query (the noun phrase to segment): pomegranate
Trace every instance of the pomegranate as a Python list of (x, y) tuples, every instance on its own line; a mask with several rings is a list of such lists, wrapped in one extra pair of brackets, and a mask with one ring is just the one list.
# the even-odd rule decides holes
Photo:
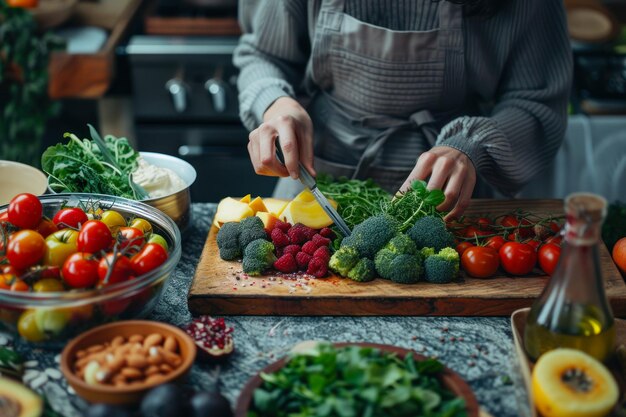
[(227, 327), (223, 318), (213, 318), (209, 316), (201, 316), (193, 319), (191, 323), (184, 328), (185, 332), (193, 338), (197, 346), (200, 350), (202, 357), (215, 359), (226, 357), (234, 351), (234, 344), (232, 336), (233, 328)]

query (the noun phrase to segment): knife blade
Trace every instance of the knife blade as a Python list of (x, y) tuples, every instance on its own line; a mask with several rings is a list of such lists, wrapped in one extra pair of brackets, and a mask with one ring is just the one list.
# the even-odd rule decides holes
[[(308, 188), (314, 196), (316, 200), (338, 228), (339, 230), (345, 237), (350, 236), (351, 230), (336, 210), (330, 203), (329, 201), (317, 187), (316, 181), (301, 163), (299, 163), (299, 181)], [(284, 166), (284, 158), (277, 138), (275, 146), (276, 146), (276, 157)]]

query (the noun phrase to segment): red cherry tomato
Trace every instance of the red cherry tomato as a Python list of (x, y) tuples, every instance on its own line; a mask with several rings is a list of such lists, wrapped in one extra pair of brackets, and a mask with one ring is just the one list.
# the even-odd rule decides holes
[(525, 275), (531, 272), (537, 261), (537, 253), (533, 247), (525, 243), (513, 242), (507, 242), (499, 250), (500, 261), (504, 270), (509, 273), (515, 275)]
[(45, 218), (42, 218), (37, 227), (36, 231), (40, 234), (45, 238), (58, 230), (57, 226), (49, 219)]
[(142, 248), (140, 252), (139, 252), (131, 258), (131, 265), (134, 273), (139, 276), (155, 269), (166, 261), (168, 256), (166, 250), (160, 245), (153, 243), (149, 243)]
[(561, 227), (555, 222), (550, 222), (549, 224), (549, 228), (556, 234), (557, 234), (561, 231)]
[(77, 249), (81, 252), (96, 253), (102, 250), (106, 250), (111, 246), (113, 239), (110, 230), (106, 224), (98, 220), (89, 220), (83, 224), (78, 236), (77, 243)]
[(28, 284), (22, 280), (18, 278), (15, 278), (12, 283), (10, 289), (11, 291), (15, 291), (26, 292), (30, 290), (30, 288)]
[(554, 236), (553, 236), (547, 239), (546, 239), (545, 243), (548, 244), (548, 243), (558, 245), (556, 246), (560, 246), (562, 243), (562, 236), (558, 235)]
[(485, 230), (481, 230), (478, 228), (474, 226), (469, 226), (463, 231), (462, 236), (466, 238), (474, 238), (478, 237), (479, 238), (483, 236), (489, 235), (492, 233), (489, 231)]
[(41, 277), (42, 279), (49, 278), (59, 279), (61, 276), (61, 268), (57, 266), (48, 266), (41, 270)]
[(491, 230), (492, 228), (492, 224), (491, 220), (485, 217), (479, 217), (476, 222), (479, 229), (482, 230)]
[(486, 245), (484, 246), (490, 247), (497, 251), (503, 246), (506, 241), (505, 240), (502, 236), (493, 236), (488, 239)]
[[(98, 275), (99, 279), (98, 286), (101, 287), (110, 285), (128, 280), (133, 273), (130, 260), (125, 256), (117, 254), (114, 260), (114, 253), (109, 253), (100, 260), (98, 267)], [(109, 268), (112, 271), (109, 273)], [(109, 276), (107, 280), (107, 275)]]
[(62, 277), (66, 284), (73, 288), (86, 288), (95, 286), (98, 280), (98, 261), (94, 259), (92, 254), (83, 252), (76, 252), (68, 257), (63, 264), (62, 273)]
[(460, 256), (462, 256), (465, 250), (466, 250), (469, 248), (474, 246), (471, 242), (467, 241), (466, 241), (459, 243), (455, 248), (459, 255)]
[(85, 224), (88, 220), (87, 214), (83, 210), (79, 208), (63, 208), (57, 212), (53, 218), (53, 222), (56, 224), (59, 229), (63, 229), (69, 227), (76, 229), (79, 229), (81, 225)]
[(118, 241), (120, 242), (120, 248), (125, 248), (128, 246), (135, 246), (139, 247), (143, 246), (145, 240), (143, 231), (139, 229), (132, 227), (119, 227)]
[(525, 242), (525, 243), (534, 248), (536, 252), (538, 250), (540, 245), (541, 245), (541, 241), (536, 239), (531, 239)]
[(464, 252), (461, 258), (461, 264), (464, 270), (471, 276), (479, 278), (485, 278), (495, 275), (500, 263), (498, 253), (495, 249), (485, 246), (476, 246), (468, 249)]
[[(512, 228), (516, 228), (515, 231), (523, 238), (527, 238), (532, 236), (534, 232), (529, 221), (525, 219), (521, 219), (521, 221), (515, 216), (511, 215), (507, 215), (500, 221), (500, 225), (506, 227)], [(513, 240), (512, 238), (508, 240)]]
[(43, 205), (35, 195), (29, 193), (17, 194), (10, 202), (8, 210), (8, 220), (14, 225), (23, 229), (35, 229), (41, 220), (43, 212)]
[(8, 242), (6, 255), (12, 266), (19, 270), (37, 264), (44, 256), (46, 246), (43, 237), (35, 231), (26, 229), (17, 232), (11, 235)]
[(538, 261), (541, 268), (546, 274), (551, 276), (554, 272), (559, 260), (561, 250), (559, 246), (555, 244), (551, 243), (546, 243), (539, 248), (538, 255)]

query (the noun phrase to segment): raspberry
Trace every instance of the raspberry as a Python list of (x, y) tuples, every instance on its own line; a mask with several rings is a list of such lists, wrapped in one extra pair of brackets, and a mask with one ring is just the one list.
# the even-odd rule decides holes
[(279, 258), (284, 254), (284, 248), (276, 247), (275, 250), (276, 257)]
[(296, 256), (297, 252), (298, 254), (301, 250), (301, 246), (299, 245), (291, 244), (283, 248), (283, 253), (290, 253), (295, 256)]
[(290, 240), (289, 238), (282, 230), (278, 229), (273, 229), (271, 233), (271, 239), (272, 241), (276, 247), (284, 247), (290, 244)]
[(277, 270), (284, 273), (291, 273), (297, 271), (297, 265), (296, 260), (291, 253), (287, 253), (282, 255), (278, 260), (274, 262), (273, 266)]
[(331, 240), (328, 238), (324, 237), (319, 234), (315, 234), (312, 239), (311, 241), (316, 244), (317, 247), (326, 246), (328, 246), (330, 244)]
[(302, 251), (310, 255), (313, 255), (317, 249), (317, 245), (312, 241), (307, 241), (302, 247)]
[(322, 236), (331, 240), (335, 238), (336, 236), (335, 232), (331, 229), (327, 227), (321, 229), (319, 233)]
[(316, 230), (302, 225), (302, 226), (304, 229), (307, 240), (311, 240), (313, 237), (317, 232)]
[(304, 252), (299, 252), (296, 256), (296, 260), (298, 267), (302, 270), (306, 270), (312, 257), (312, 256)]
[(307, 233), (303, 225), (297, 224), (289, 229), (287, 233), (290, 239), (292, 244), (301, 244), (311, 239), (307, 238)]
[(326, 262), (319, 258), (314, 257), (310, 261), (308, 265), (306, 273), (314, 276), (318, 278), (321, 278), (327, 275), (328, 271), (328, 266)]
[(277, 220), (274, 226), (274, 229), (279, 229), (284, 232), (287, 233), (290, 228), (292, 227), (290, 223), (281, 221), (282, 220)]
[(328, 263), (330, 259), (330, 252), (329, 248), (325, 246), (321, 246), (314, 252), (313, 256), (314, 258), (318, 258), (322, 260), (326, 263)]

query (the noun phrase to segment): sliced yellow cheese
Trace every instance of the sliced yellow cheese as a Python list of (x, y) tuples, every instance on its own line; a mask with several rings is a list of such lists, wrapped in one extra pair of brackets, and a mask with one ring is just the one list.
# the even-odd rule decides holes
[(265, 205), (262, 198), (261, 197), (257, 197), (249, 203), (249, 207), (252, 209), (255, 214), (258, 212), (268, 212), (268, 210)]
[(279, 199), (273, 198), (265, 198), (263, 201), (266, 207), (268, 212), (272, 213), (279, 217), (289, 202), (288, 200)]
[(218, 206), (214, 221), (218, 224), (218, 227), (228, 222), (239, 222), (244, 218), (253, 216), (254, 214), (253, 210), (247, 204), (230, 197), (221, 200)]
[[(330, 226), (333, 222), (331, 219), (317, 202), (316, 200), (310, 201), (295, 200), (290, 202), (284, 210), (281, 216), (284, 220), (292, 224), (300, 223), (304, 225), (315, 229), (319, 229)], [(336, 208), (337, 206), (336, 202), (329, 200), (332, 206)]]

